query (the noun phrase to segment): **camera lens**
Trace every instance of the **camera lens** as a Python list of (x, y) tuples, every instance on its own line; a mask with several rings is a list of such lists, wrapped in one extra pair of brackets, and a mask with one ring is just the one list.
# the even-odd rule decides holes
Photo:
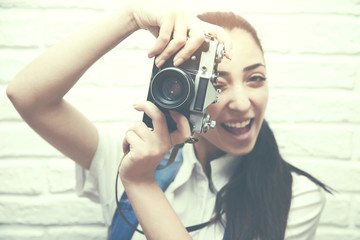
[(181, 98), (181, 94), (183, 91), (183, 87), (180, 81), (176, 78), (169, 78), (165, 81), (164, 81), (161, 92), (164, 98), (165, 98), (170, 101), (175, 101)]
[(193, 97), (194, 93), (194, 83), (191, 77), (185, 72), (178, 68), (171, 67), (162, 70), (155, 75), (151, 83), (150, 87), (150, 91), (155, 103), (159, 106), (165, 109), (171, 109), (175, 110), (181, 107), (190, 102)]

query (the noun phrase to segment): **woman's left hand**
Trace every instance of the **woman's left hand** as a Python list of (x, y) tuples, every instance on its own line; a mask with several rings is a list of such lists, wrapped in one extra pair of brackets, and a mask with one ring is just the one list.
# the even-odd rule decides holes
[(138, 28), (146, 29), (152, 33), (156, 38), (155, 44), (150, 50), (148, 54), (149, 58), (156, 56), (155, 64), (160, 68), (166, 60), (172, 55), (175, 54), (174, 59), (174, 65), (178, 66), (190, 57), (192, 53), (198, 49), (205, 40), (205, 32), (210, 34), (216, 38), (220, 43), (224, 44), (225, 56), (230, 59), (231, 46), (231, 42), (230, 38), (224, 29), (218, 26), (204, 22), (194, 16), (183, 10), (181, 4), (177, 5), (168, 2), (162, 1), (137, 0), (132, 2), (129, 4), (135, 22)]

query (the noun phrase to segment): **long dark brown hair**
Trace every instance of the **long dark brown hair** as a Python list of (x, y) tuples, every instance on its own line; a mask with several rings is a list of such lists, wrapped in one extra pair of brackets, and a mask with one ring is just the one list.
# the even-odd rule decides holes
[[(217, 193), (216, 208), (217, 217), (226, 227), (227, 240), (249, 240), (254, 239), (279, 240), (284, 238), (291, 201), (292, 193), (292, 172), (308, 177), (313, 182), (328, 192), (332, 192), (329, 188), (321, 182), (309, 174), (293, 166), (285, 161), (280, 154), (278, 146), (273, 133), (265, 119), (259, 133), (255, 146), (251, 152), (242, 157), (228, 183)], [(209, 12), (197, 16), (202, 20), (222, 27), (229, 30), (236, 28), (242, 29), (250, 33), (254, 40), (262, 51), (262, 47), (255, 29), (246, 20), (240, 16), (230, 12)], [(226, 215), (225, 222), (220, 219), (223, 212)]]

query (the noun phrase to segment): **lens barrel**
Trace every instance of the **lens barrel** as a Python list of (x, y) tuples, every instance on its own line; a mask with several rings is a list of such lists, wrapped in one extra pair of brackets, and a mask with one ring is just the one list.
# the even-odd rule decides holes
[(153, 78), (150, 85), (150, 92), (153, 99), (156, 104), (161, 107), (168, 110), (175, 110), (181, 108), (189, 103), (192, 99), (194, 95), (194, 82), (190, 75), (178, 68), (170, 67), (162, 70), (157, 73)]

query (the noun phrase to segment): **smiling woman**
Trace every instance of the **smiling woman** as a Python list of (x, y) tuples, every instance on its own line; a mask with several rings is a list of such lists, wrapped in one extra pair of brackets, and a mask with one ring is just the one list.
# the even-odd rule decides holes
[[(110, 226), (109, 239), (219, 239), (234, 240), (265, 239), (269, 240), (290, 239), (313, 239), (324, 203), (324, 190), (330, 191), (325, 185), (307, 173), (290, 165), (281, 157), (273, 134), (264, 118), (268, 97), (268, 83), (263, 51), (255, 30), (245, 19), (230, 12), (219, 12), (207, 13), (194, 17), (174, 7), (148, 1), (132, 1), (102, 20), (52, 47), (22, 70), (9, 85), (7, 93), (16, 108), (27, 123), (47, 141), (77, 163), (78, 192), (101, 203), (106, 223)], [(165, 115), (156, 105), (148, 101), (134, 104), (134, 108), (145, 113), (152, 121), (152, 130), (142, 121), (130, 127), (120, 142), (115, 134), (104, 133), (62, 98), (68, 92), (91, 65), (111, 49), (140, 28), (147, 29), (156, 36), (156, 43), (147, 56), (155, 58), (156, 67), (161, 69), (168, 59), (172, 59), (175, 68), (180, 68), (207, 40), (204, 32), (208, 33), (224, 46), (225, 57), (218, 66), (218, 80), (213, 86), (221, 90), (218, 103), (208, 106), (207, 113), (218, 123), (215, 128), (206, 133), (194, 133), (199, 142), (193, 145), (183, 144), (193, 132), (187, 118), (178, 112), (170, 111), (169, 115), (177, 125), (175, 131), (169, 131)], [(114, 181), (116, 173), (117, 168), (122, 184), (116, 189), (123, 194), (118, 204), (125, 210), (125, 222), (115, 211), (118, 199), (114, 196)], [(174, 162), (164, 169), (158, 171), (158, 165), (163, 166), (169, 161), (171, 149), (175, 146), (180, 148)], [(190, 232), (184, 226), (208, 223)], [(126, 220), (136, 227), (138, 223), (143, 231), (136, 231), (127, 225)], [(168, 94), (169, 99), (178, 94), (178, 88)], [(168, 86), (158, 86), (166, 90)]]

